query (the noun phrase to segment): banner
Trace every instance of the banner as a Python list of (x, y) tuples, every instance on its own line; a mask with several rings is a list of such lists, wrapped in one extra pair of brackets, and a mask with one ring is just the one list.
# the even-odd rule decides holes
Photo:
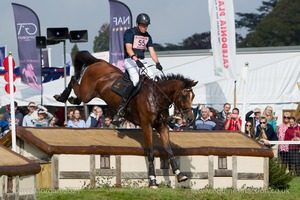
[(27, 7), (19, 4), (12, 3), (15, 21), (17, 39), (20, 70), (22, 83), (26, 84), (41, 91), (41, 53), (40, 49), (36, 48), (36, 36), (40, 36), (40, 25), (39, 20), (37, 16), (34, 11)]
[(235, 24), (234, 13), (233, 0), (208, 0), (209, 11), (211, 26), (211, 40), (212, 50), (214, 58), (214, 71), (216, 76), (220, 76), (232, 79), (236, 78), (237, 70), (235, 58), (236, 56), (236, 41)]
[(123, 38), (124, 32), (132, 27), (132, 15), (130, 10), (124, 3), (114, 0), (109, 0), (110, 8), (110, 26), (109, 47), (109, 62), (123, 71), (125, 71), (124, 64), (124, 43)]
[(5, 46), (1, 47), (0, 48), (0, 67), (3, 67), (3, 61), (6, 56), (6, 50)]

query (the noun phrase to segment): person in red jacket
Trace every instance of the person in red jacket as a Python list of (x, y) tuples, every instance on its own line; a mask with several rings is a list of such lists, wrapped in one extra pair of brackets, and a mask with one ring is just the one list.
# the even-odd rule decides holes
[[(289, 170), (295, 170), (296, 175), (299, 176), (300, 176), (300, 165), (299, 145), (295, 144), (290, 144), (289, 147), (289, 151), (288, 155), (289, 159), (288, 163), (289, 167)], [(284, 140), (287, 141), (300, 141), (300, 128), (296, 122), (296, 121), (295, 117), (290, 117), (290, 127), (286, 130)]]

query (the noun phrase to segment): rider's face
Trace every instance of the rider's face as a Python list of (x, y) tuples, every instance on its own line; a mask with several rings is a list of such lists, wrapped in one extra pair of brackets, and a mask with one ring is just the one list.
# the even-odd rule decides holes
[(138, 29), (139, 29), (141, 33), (146, 33), (148, 26), (147, 24), (138, 23)]

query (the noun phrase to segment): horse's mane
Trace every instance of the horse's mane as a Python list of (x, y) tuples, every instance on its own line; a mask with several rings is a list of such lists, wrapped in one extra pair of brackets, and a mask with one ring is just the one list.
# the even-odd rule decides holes
[(174, 73), (170, 74), (157, 76), (155, 76), (154, 80), (157, 81), (163, 81), (178, 80), (183, 82), (185, 83), (189, 82), (187, 83), (193, 82), (193, 80), (189, 78), (187, 78), (180, 74), (172, 74)]

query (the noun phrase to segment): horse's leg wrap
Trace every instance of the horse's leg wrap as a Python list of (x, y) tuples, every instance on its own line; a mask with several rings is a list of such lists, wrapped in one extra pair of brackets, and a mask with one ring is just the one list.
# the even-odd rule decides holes
[(181, 173), (176, 162), (175, 157), (171, 157), (170, 159), (170, 163), (172, 168), (173, 173), (176, 174), (177, 178), (177, 181), (180, 182), (186, 181), (188, 178), (188, 177)]
[(149, 187), (155, 189), (159, 186), (158, 185), (156, 181), (155, 171), (154, 164), (154, 154), (153, 149), (150, 148), (148, 152), (149, 169)]
[(65, 87), (65, 90), (60, 94), (62, 95), (55, 95), (54, 97), (57, 101), (65, 103), (67, 100), (72, 90), (73, 83), (74, 79), (76, 80), (74, 76), (71, 79), (71, 80), (68, 85), (66, 89)]

